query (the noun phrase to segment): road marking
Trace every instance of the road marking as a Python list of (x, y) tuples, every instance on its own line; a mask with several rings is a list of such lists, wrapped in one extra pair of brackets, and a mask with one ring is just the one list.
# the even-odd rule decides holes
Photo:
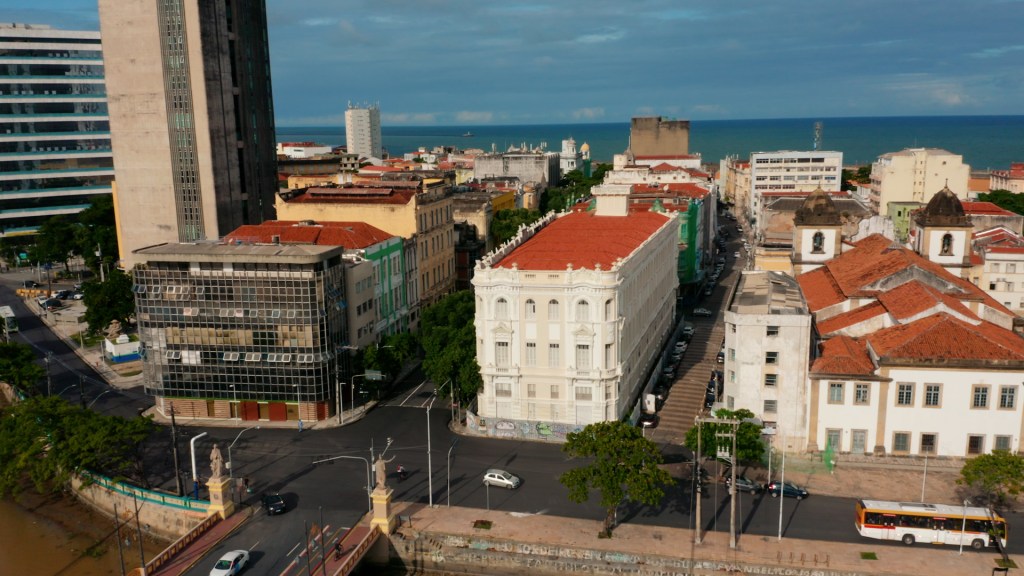
[(429, 380), (424, 380), (423, 382), (411, 391), (399, 405), (400, 406), (405, 406), (406, 402), (407, 402), (413, 398), (413, 396), (417, 394), (421, 388), (429, 382)]

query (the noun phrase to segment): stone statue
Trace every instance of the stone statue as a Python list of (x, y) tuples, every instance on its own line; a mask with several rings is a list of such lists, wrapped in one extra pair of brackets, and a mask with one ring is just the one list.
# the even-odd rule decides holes
[(106, 335), (108, 339), (113, 340), (117, 338), (121, 334), (122, 330), (121, 323), (117, 320), (112, 320), (108, 326), (106, 330)]
[(386, 461), (379, 455), (374, 465), (376, 480), (376, 487), (382, 489), (386, 489), (386, 470), (385, 465), (395, 459), (394, 457)]
[(215, 443), (210, 455), (211, 463), (211, 480), (221, 479), (224, 469), (224, 462), (218, 445)]

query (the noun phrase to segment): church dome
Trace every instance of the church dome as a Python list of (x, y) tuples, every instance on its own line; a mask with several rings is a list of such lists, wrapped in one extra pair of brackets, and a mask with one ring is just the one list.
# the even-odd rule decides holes
[(970, 219), (965, 213), (961, 201), (946, 185), (945, 187), (933, 196), (925, 208), (917, 212), (915, 219), (920, 226), (971, 226)]
[(842, 224), (840, 216), (830, 196), (819, 187), (805, 199), (802, 206), (795, 211), (794, 226), (838, 226)]
[(586, 152), (590, 150), (590, 147), (588, 143), (584, 142), (580, 148), (581, 153), (582, 152)]

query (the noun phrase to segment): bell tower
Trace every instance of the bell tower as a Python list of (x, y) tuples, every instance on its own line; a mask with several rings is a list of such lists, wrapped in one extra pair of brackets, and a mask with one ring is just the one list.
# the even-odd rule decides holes
[(971, 241), (973, 230), (970, 218), (965, 214), (961, 202), (951, 190), (946, 186), (932, 197), (926, 207), (916, 213), (913, 218), (914, 237), (913, 242), (914, 250), (920, 255), (942, 266), (951, 273), (962, 278), (968, 278), (971, 265)]
[(797, 210), (794, 218), (793, 247), (791, 258), (794, 276), (814, 270), (841, 253), (842, 221), (830, 196), (819, 187), (806, 198), (802, 206)]

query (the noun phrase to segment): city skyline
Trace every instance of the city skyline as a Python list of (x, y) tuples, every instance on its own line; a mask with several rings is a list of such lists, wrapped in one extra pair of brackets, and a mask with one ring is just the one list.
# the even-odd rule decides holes
[[(1024, 15), (1024, 2), (1017, 0), (887, 3), (873, 1), (837, 6), (796, 0), (768, 3), (740, 2), (724, 7), (709, 1), (680, 3), (656, 0), (629, 6), (603, 1), (539, 2), (501, 6), (457, 0), (420, 3), (361, 2), (340, 6), (320, 0), (291, 5), (281, 0), (267, 0), (276, 117), (278, 126), (342, 126), (347, 103), (377, 103), (384, 125), (476, 125), (620, 122), (634, 116), (653, 115), (696, 120), (804, 117), (1017, 114), (1024, 95), (1023, 46), (1013, 27)], [(25, 8), (9, 0), (0, 0), (6, 20), (74, 29), (98, 29), (96, 3), (89, 0), (55, 0), (43, 8)]]

